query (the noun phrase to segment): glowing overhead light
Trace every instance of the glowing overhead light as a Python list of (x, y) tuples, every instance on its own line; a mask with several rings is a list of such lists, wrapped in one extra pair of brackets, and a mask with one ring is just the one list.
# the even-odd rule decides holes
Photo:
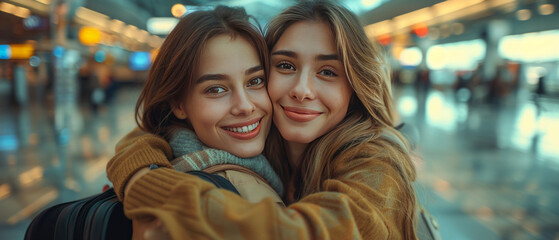
[(416, 47), (410, 47), (412, 48), (407, 48), (401, 51), (399, 56), (399, 60), (403, 67), (404, 66), (409, 66), (413, 67), (417, 66), (421, 63), (422, 59), (422, 54), (420, 49)]
[(81, 7), (79, 7), (76, 11), (76, 15), (80, 16), (81, 17), (88, 17), (100, 19), (107, 19), (108, 17), (107, 15), (97, 12), (87, 8)]
[(527, 9), (521, 9), (516, 12), (516, 16), (518, 20), (523, 21), (529, 20), (531, 17), (531, 11)]
[(554, 11), (554, 5), (550, 4), (541, 4), (540, 6), (539, 4), (538, 10), (541, 15), (549, 15), (553, 13)]
[(82, 21), (100, 26), (100, 27), (105, 28), (108, 23), (109, 19), (109, 17), (108, 16), (92, 10), (83, 7), (79, 7), (76, 11), (76, 18), (80, 19)]
[(464, 25), (461, 23), (452, 23), (450, 29), (451, 27), (451, 30), (452, 34), (459, 35), (463, 33), (464, 31)]
[(30, 16), (30, 10), (26, 8), (20, 7), (19, 7), (12, 13), (15, 15), (22, 18), (26, 18)]
[(109, 24), (111, 26), (109, 26), (111, 31), (115, 32), (119, 33), (118, 32), (122, 31), (122, 29), (125, 25), (125, 23), (117, 19), (113, 19)]
[(16, 6), (5, 2), (1, 2), (0, 5), (0, 10), (5, 12), (8, 13), (13, 14), (13, 11), (17, 8)]
[(441, 69), (466, 70), (473, 70), (485, 55), (486, 49), (486, 43), (480, 39), (474, 39), (476, 40), (465, 41), (439, 45), (435, 45), (427, 50), (426, 59), (426, 63), (429, 68), (434, 70)]
[(185, 14), (187, 10), (185, 6), (182, 4), (178, 4), (173, 5), (171, 9), (171, 12), (173, 16), (177, 18), (181, 18)]
[(433, 13), (430, 8), (426, 7), (409, 13), (403, 14), (394, 18), (395, 21), (398, 28), (403, 28), (419, 24), (423, 24), (434, 18)]
[(381, 4), (382, 2), (382, 0), (361, 0), (362, 5), (366, 7), (369, 7)]
[(433, 6), (435, 11), (436, 11), (438, 16), (440, 16), (450, 14), (460, 10), (465, 9), (472, 6), (477, 4), (483, 2), (483, 0), (462, 0), (458, 1), (454, 0), (455, 1), (444, 1)]
[(149, 33), (147, 31), (143, 30), (140, 30), (136, 32), (136, 40), (142, 43), (146, 43), (148, 41)]
[(149, 37), (148, 43), (151, 47), (155, 48), (159, 48), (161, 45), (163, 41), (163, 39), (157, 36), (153, 36)]
[(420, 23), (413, 26), (413, 33), (417, 35), (418, 37), (423, 38), (427, 36), (429, 31), (427, 25), (423, 23)]
[(1, 2), (3, 3), (0, 3), (0, 11), (4, 11), (5, 12), (22, 18), (26, 18), (29, 17), (30, 13), (31, 13), (29, 9), (22, 7), (16, 6), (5, 2)]
[(179, 20), (175, 18), (149, 18), (147, 22), (147, 29), (149, 33), (159, 35), (165, 35), (169, 34), (171, 30), (175, 27)]
[(82, 27), (79, 32), (78, 37), (79, 41), (83, 44), (87, 46), (91, 46), (95, 45), (99, 43), (101, 38), (101, 32), (97, 29), (93, 27)]
[(373, 38), (376, 36), (378, 36), (386, 34), (393, 32), (392, 20), (386, 20), (384, 21), (372, 24), (369, 25), (364, 27), (365, 32), (369, 38)]
[[(379, 23), (375, 23), (365, 26), (365, 31), (370, 39), (383, 34), (396, 34), (408, 32), (414, 25), (423, 23), (429, 26), (441, 23), (454, 21), (458, 19), (482, 12), (495, 8), (509, 7), (515, 4), (515, 0), (493, 0), (489, 1), (481, 0), (446, 0), (432, 6), (423, 8), (409, 13), (406, 13)], [(442, 36), (450, 35), (450, 31), (446, 31), (449, 29), (441, 29), (440, 34)]]
[(433, 27), (431, 27), (429, 31), (429, 38), (435, 40), (437, 40), (440, 36), (440, 32), (439, 28)]
[(498, 50), (500, 55), (504, 58), (515, 61), (526, 62), (544, 62), (548, 61), (550, 62), (559, 60), (559, 45), (556, 43), (559, 42), (559, 30), (553, 30), (551, 31), (547, 31), (535, 33), (529, 33), (517, 35), (511, 35), (503, 37), (500, 41)]
[(138, 29), (137, 27), (132, 25), (128, 25), (124, 31), (123, 33), (126, 37), (130, 38), (134, 38), (136, 36), (136, 32)]
[(392, 39), (391, 40), (391, 36), (388, 34), (384, 34), (379, 36), (378, 35), (377, 39), (380, 44), (384, 46), (386, 46), (390, 44)]

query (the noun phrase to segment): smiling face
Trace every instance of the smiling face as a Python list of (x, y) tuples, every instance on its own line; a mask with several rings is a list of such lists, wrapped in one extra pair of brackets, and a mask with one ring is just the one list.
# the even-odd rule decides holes
[(289, 142), (306, 144), (316, 139), (331, 130), (345, 117), (353, 91), (347, 79), (341, 57), (337, 53), (332, 32), (326, 23), (315, 21), (303, 21), (295, 23), (287, 28), (271, 51), (271, 70), (270, 70), (268, 91), (274, 108), (274, 121), (283, 138)]
[(259, 60), (256, 50), (247, 40), (239, 36), (233, 39), (228, 35), (219, 35), (209, 40), (205, 46), (200, 56), (200, 64), (194, 79), (194, 85), (187, 94), (186, 98), (172, 110), (176, 118), (188, 120), (201, 141), (210, 147), (223, 150), (243, 158), (256, 156), (262, 152), (271, 123), (272, 107), (266, 89), (264, 80), (265, 76), (264, 68)]

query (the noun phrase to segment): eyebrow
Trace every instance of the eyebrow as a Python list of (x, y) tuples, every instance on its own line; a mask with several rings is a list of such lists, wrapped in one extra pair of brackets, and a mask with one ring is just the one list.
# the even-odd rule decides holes
[[(194, 83), (199, 84), (206, 81), (215, 80), (224, 80), (226, 79), (226, 75), (222, 74), (205, 74), (197, 79)], [(250, 68), (245, 71), (245, 75), (249, 75), (262, 70), (264, 69), (262, 65), (258, 65)]]
[[(336, 54), (321, 54), (317, 56), (316, 59), (321, 61), (332, 60), (338, 60), (340, 59), (338, 55)], [(297, 57), (297, 53), (293, 52), (295, 51), (283, 50), (279, 50), (277, 51), (272, 53), (271, 55), (281, 55), (293, 58), (295, 58)]]
[(338, 55), (336, 54), (328, 54), (322, 55), (323, 54), (319, 55), (315, 58), (318, 60), (326, 61), (327, 60), (338, 60), (340, 59)]
[(276, 51), (271, 54), (272, 56), (275, 55), (281, 55), (293, 58), (296, 58), (297, 56), (297, 54), (295, 52), (286, 50), (280, 50)]
[(226, 78), (225, 75), (221, 74), (205, 74), (196, 80), (196, 84), (199, 84), (206, 81), (215, 80), (224, 80)]
[(260, 71), (264, 69), (262, 65), (260, 65), (252, 67), (245, 71), (245, 75), (250, 75), (256, 72)]

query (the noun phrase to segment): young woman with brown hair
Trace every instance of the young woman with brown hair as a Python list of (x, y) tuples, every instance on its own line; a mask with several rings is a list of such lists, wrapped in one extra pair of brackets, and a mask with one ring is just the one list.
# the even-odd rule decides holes
[[(136, 113), (139, 117), (138, 123), (144, 130), (168, 141), (171, 147), (173, 160), (161, 162), (152, 161), (148, 164), (158, 164), (169, 167), (171, 162), (173, 168), (182, 172), (199, 171), (218, 174), (229, 180), (243, 198), (250, 202), (258, 202), (265, 198), (270, 198), (283, 206), (279, 193), (283, 192), (281, 182), (267, 160), (261, 155), (272, 120), (272, 108), (266, 89), (266, 70), (268, 65), (268, 55), (264, 39), (260, 31), (249, 22), (248, 16), (242, 8), (230, 8), (221, 6), (211, 11), (196, 12), (184, 17), (166, 39), (150, 71), (149, 76), (136, 104)], [(149, 219), (133, 219), (134, 239), (142, 239), (144, 235), (142, 229), (150, 225)], [(142, 164), (144, 150), (131, 151), (129, 157), (139, 160), (133, 164)], [(116, 186), (120, 181), (113, 181), (120, 199), (122, 199), (122, 188)], [(122, 167), (125, 162), (111, 162), (108, 167)]]
[[(266, 39), (272, 56), (268, 90), (274, 109), (274, 123), (264, 151), (285, 184), (284, 199), (289, 205), (284, 209), (267, 198), (257, 203), (250, 203), (230, 192), (217, 189), (209, 183), (165, 167), (137, 173), (142, 167), (134, 163), (138, 157), (129, 153), (143, 152), (145, 162), (164, 162), (169, 152), (163, 139), (147, 135), (126, 137), (107, 169), (110, 180), (125, 178), (119, 175), (134, 176), (135, 180), (128, 183), (124, 203), (126, 214), (133, 219), (148, 216), (158, 218), (173, 239), (222, 239), (226, 238), (273, 239), (416, 239), (414, 224), (416, 201), (412, 183), (416, 174), (405, 139), (393, 127), (390, 84), (385, 63), (379, 47), (369, 41), (354, 15), (344, 8), (327, 2), (301, 2), (278, 15), (268, 25)], [(119, 180), (121, 188), (127, 182)]]

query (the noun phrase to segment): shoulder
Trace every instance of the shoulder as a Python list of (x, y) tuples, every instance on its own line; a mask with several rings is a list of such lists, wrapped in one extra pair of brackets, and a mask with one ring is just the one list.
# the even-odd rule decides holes
[(261, 177), (257, 177), (257, 175), (239, 171), (233, 170), (223, 170), (225, 171), (216, 172), (216, 174), (220, 175), (230, 181), (233, 186), (238, 190), (241, 196), (249, 202), (255, 203), (259, 202), (265, 198), (272, 198), (275, 202), (283, 204), (283, 203), (280, 197), (268, 183), (264, 181)]
[(405, 144), (395, 135), (389, 135), (379, 134), (379, 135), (348, 148), (343, 151), (334, 159), (333, 170), (333, 176), (337, 178), (342, 178), (348, 180), (353, 180), (361, 182), (367, 182), (372, 181), (375, 183), (370, 186), (378, 186), (378, 182), (374, 179), (386, 178), (391, 180), (385, 183), (400, 184), (403, 180), (404, 176), (409, 174), (404, 165), (411, 160)]

